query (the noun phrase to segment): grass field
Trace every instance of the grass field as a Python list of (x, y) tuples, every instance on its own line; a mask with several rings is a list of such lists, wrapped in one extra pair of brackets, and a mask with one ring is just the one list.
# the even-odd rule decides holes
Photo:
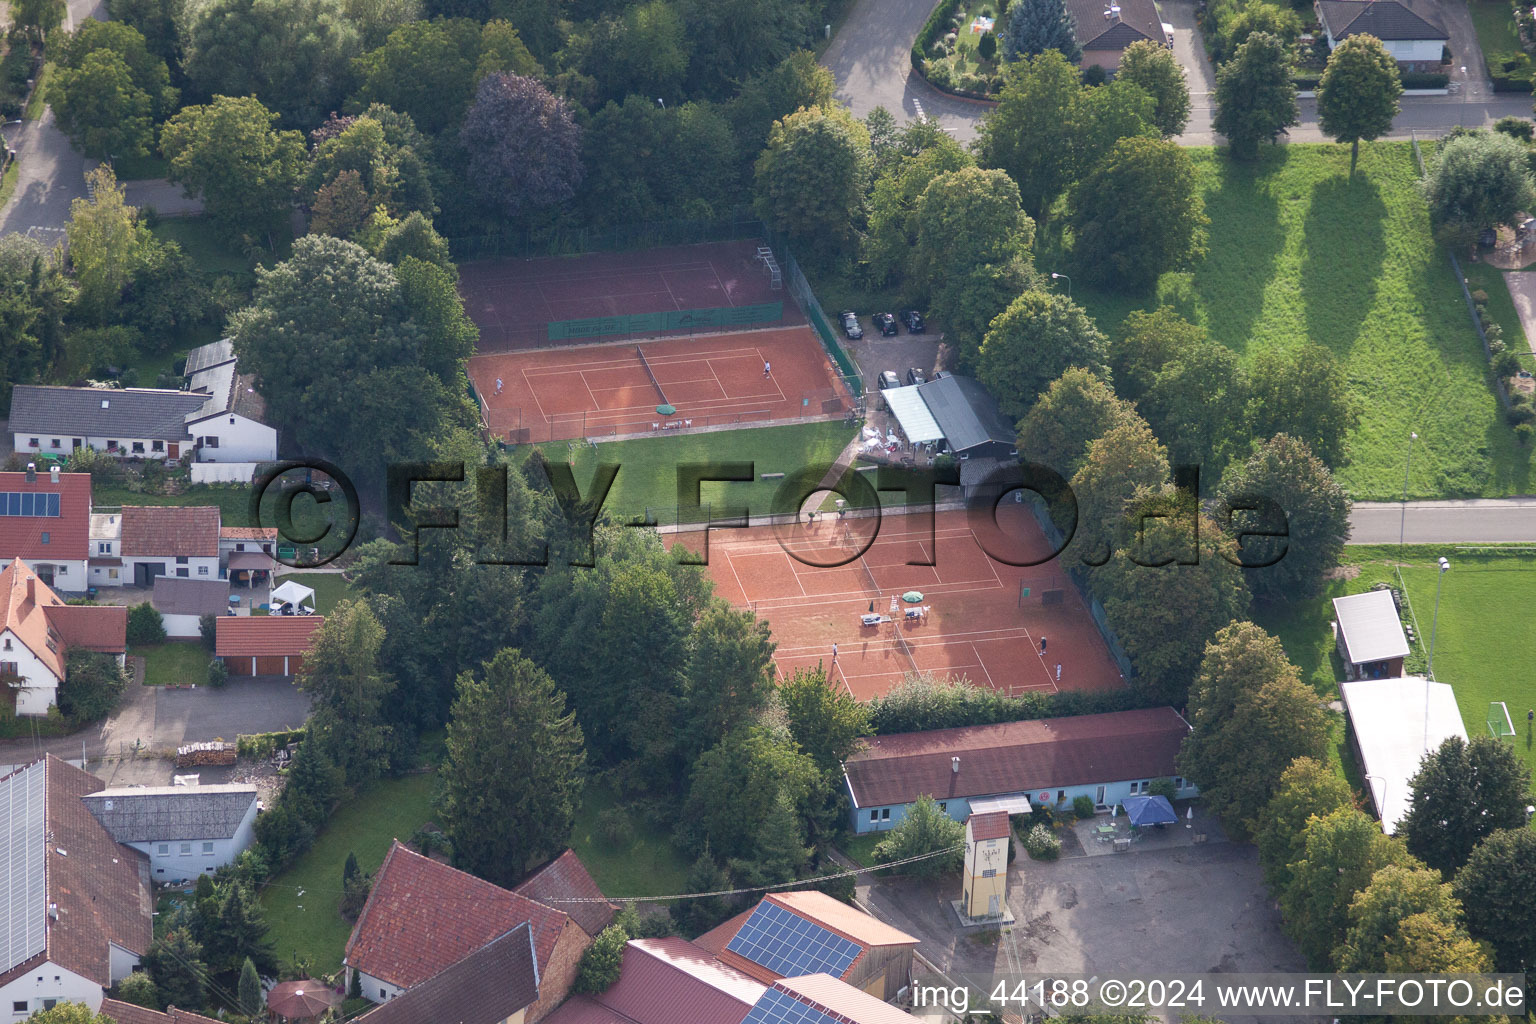
[(1191, 274), (1164, 276), (1160, 295), (1133, 296), (1094, 290), (1080, 283), (1073, 295), (1113, 334), (1129, 311), (1166, 301), (1208, 328), (1213, 337), (1241, 355), (1313, 342), (1329, 348), (1343, 363), (1362, 418), (1348, 445), (1352, 462), (1338, 475), (1357, 500), (1401, 497), (1404, 439), (1415, 430), (1424, 442), (1415, 455), (1409, 492), (1416, 497), (1499, 496), (1530, 490), (1529, 450), (1518, 446), (1487, 383), (1485, 361), (1448, 261), (1431, 236), (1427, 210), (1416, 189), (1417, 172), (1408, 144), (1375, 143), (1364, 146), (1355, 182), (1348, 181), (1349, 147), (1301, 144), (1266, 148), (1252, 164), (1233, 164), (1223, 150), (1189, 149), (1199, 174), (1211, 223), (1208, 255)]
[(349, 852), (356, 854), (360, 868), (369, 874), (377, 871), (394, 837), (404, 841), (431, 818), (436, 777), (428, 773), (375, 781), (363, 792), (344, 801), (315, 842), (314, 846), (288, 869), (272, 880), (262, 892), (261, 901), (270, 929), (269, 936), (281, 961), (290, 963), (296, 954), (313, 959), (316, 974), (338, 971), (351, 926), (338, 912), (343, 867)]
[(288, 573), (278, 577), (277, 584), (291, 581), (315, 590), (316, 613), (328, 616), (340, 600), (354, 599), (358, 596), (343, 577), (337, 573)]
[(611, 898), (663, 895), (684, 892), (689, 867), (672, 844), (671, 837), (664, 832), (649, 828), (643, 821), (634, 818), (634, 840), (621, 849), (604, 840), (598, 833), (596, 826), (598, 815), (616, 805), (612, 790), (596, 782), (588, 782), (570, 844), (605, 895)]
[[(647, 509), (658, 510), (657, 521), (666, 525), (674, 521), (677, 504), (677, 467), (684, 465), (751, 461), (758, 478), (751, 483), (702, 483), (700, 503), (710, 504), (714, 518), (720, 518), (720, 507), (745, 505), (753, 515), (769, 514), (780, 479), (762, 480), (761, 473), (792, 473), (804, 467), (833, 462), (856, 432), (839, 421), (809, 423), (765, 428), (677, 435), (605, 443), (574, 448), (574, 471), (577, 484), (585, 494), (597, 462), (616, 463), (621, 467), (603, 509), (616, 521), (643, 514)], [(565, 462), (572, 458), (572, 450), (564, 441), (538, 445), (548, 459)]]
[(859, 866), (868, 867), (875, 864), (874, 853), (875, 847), (888, 836), (885, 832), (856, 835), (850, 837), (839, 844), (839, 849)]
[(1467, 7), (1472, 20), (1479, 45), (1486, 57), (1494, 53), (1505, 52), (1517, 53), (1521, 51), (1520, 41), (1509, 4), (1495, 0), (1468, 0)]
[(145, 675), (144, 684), (158, 686), (167, 685), (204, 684), (207, 679), (209, 666), (212, 656), (199, 640), (169, 641), (164, 643), (131, 648), (129, 654), (145, 657)]

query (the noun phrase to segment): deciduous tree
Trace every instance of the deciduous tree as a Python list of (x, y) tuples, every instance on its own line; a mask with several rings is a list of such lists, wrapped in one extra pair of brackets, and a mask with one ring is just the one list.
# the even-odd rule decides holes
[(853, 698), (844, 688), (834, 685), (820, 667), (813, 670), (802, 669), (778, 685), (778, 698), (785, 715), (790, 733), (823, 773), (834, 772), (859, 746), (860, 738), (872, 732), (867, 706)]
[(79, 286), (78, 309), (92, 323), (105, 324), (116, 309), (125, 289), (138, 273), (161, 258), (161, 246), (147, 227), (139, 221), (137, 208), (126, 205), (124, 191), (118, 184), (110, 166), (103, 164), (87, 172), (87, 182), (92, 186), (90, 198), (77, 198), (71, 202), (71, 219), (66, 227), (70, 256)]
[(848, 244), (860, 219), (871, 167), (867, 130), (845, 110), (837, 106), (805, 108), (780, 120), (770, 129), (768, 144), (755, 165), (756, 203), (759, 215), (809, 251), (830, 255)]
[(1395, 830), (1415, 856), (1450, 878), (1465, 864), (1478, 844), (1497, 830), (1519, 828), (1525, 824), (1525, 808), (1530, 799), (1529, 769), (1509, 745), (1492, 737), (1479, 735), (1468, 742), (1453, 736), (1425, 755), (1410, 783), (1412, 798), (1409, 810)]
[(1476, 131), (1448, 140), (1440, 147), (1439, 158), (1423, 186), (1433, 220), (1446, 239), (1470, 244), (1481, 231), (1514, 221), (1519, 212), (1530, 208), (1536, 200), (1536, 190), (1526, 158), (1526, 146), (1504, 134)]
[(1079, 264), (1088, 269), (1088, 278), (1101, 282), (1112, 281), (1129, 289), (1146, 288), (1164, 272), (1183, 268), (1204, 254), (1205, 230), (1209, 223), (1196, 183), (1193, 167), (1184, 149), (1170, 141), (1141, 137), (1122, 138), (1102, 161), (1098, 161), (1075, 188), (1071, 221), (1074, 231), (1074, 253)]
[(481, 33), (477, 24), (464, 18), (409, 22), (391, 32), (383, 44), (363, 54), (356, 62), (360, 80), (356, 96), (361, 103), (380, 103), (410, 116), (423, 132), (435, 136), (458, 126), (474, 94)]
[(1325, 816), (1336, 810), (1355, 807), (1355, 796), (1348, 783), (1326, 763), (1314, 757), (1301, 757), (1294, 760), (1280, 775), (1274, 793), (1264, 811), (1257, 819), (1254, 840), (1270, 893), (1276, 896), (1287, 889), (1291, 881), (1290, 865), (1304, 854), (1305, 827), (1311, 818)]
[(153, 139), (150, 112), (151, 98), (133, 83), (130, 70), (119, 55), (103, 48), (88, 54), (77, 67), (59, 67), (49, 85), (50, 101), (62, 129), (74, 145), (87, 155), (99, 158), (143, 156)]
[[(817, 775), (816, 766), (787, 733), (776, 733), (762, 726), (751, 725), (732, 733), (700, 757), (694, 765), (686, 813), (688, 821), (697, 829), (699, 848), (707, 844), (710, 849), (733, 860), (749, 861), (757, 856), (760, 834), (753, 832), (761, 822), (779, 822), (778, 807), (781, 795), (794, 807), (806, 799)], [(792, 841), (803, 845), (803, 837), (797, 833)], [(743, 823), (751, 823), (753, 828), (743, 828)]]
[(1215, 129), (1227, 139), (1232, 156), (1241, 160), (1254, 159), (1259, 142), (1272, 142), (1289, 127), (1300, 122), (1295, 90), (1291, 77), (1291, 61), (1285, 42), (1269, 32), (1260, 31), (1253, 33), (1217, 71)]
[(1057, 50), (1047, 50), (1032, 59), (1020, 59), (1006, 68), (998, 105), (983, 119), (975, 149), (982, 166), (1004, 169), (1016, 184), (1024, 207), (1036, 220), (1043, 219), (1056, 199), (1072, 184), (1077, 166), (1074, 147), (1079, 141), (1074, 108), (1082, 89), (1076, 68)]
[(1078, 367), (1107, 376), (1107, 340), (1084, 310), (1059, 293), (1029, 290), (1018, 297), (993, 321), (982, 344), (977, 361), (977, 377), (997, 399), (1000, 411), (1016, 420), (1032, 408), (1041, 393), (1068, 368)]
[(1453, 892), (1463, 905), (1468, 931), (1474, 938), (1490, 942), (1494, 949), (1494, 961), (1499, 971), (1525, 971), (1536, 962), (1536, 888), (1529, 883), (1536, 874), (1536, 833), (1527, 827), (1494, 832), (1478, 845), (1453, 881)]
[[(1329, 572), (1339, 564), (1348, 538), (1351, 503), (1326, 466), (1304, 442), (1280, 433), (1261, 446), (1248, 460), (1223, 479), (1220, 491), (1224, 514), (1230, 512), (1231, 533), (1241, 535), (1240, 548), (1245, 565), (1264, 567), (1247, 570), (1246, 576), (1256, 598), (1263, 600), (1294, 600), (1319, 593)], [(1245, 532), (1249, 529), (1284, 535), (1275, 537)]]
[(384, 720), (383, 705), (396, 689), (396, 679), (384, 669), (378, 657), (385, 633), (367, 600), (342, 601), (326, 619), (315, 635), (296, 682), (313, 697), (313, 727), (333, 762), (342, 769), (347, 783), (351, 786), (377, 777), (390, 767), (391, 730)]
[(1102, 376), (1082, 367), (1072, 367), (1051, 383), (1019, 423), (1018, 444), (1021, 455), (1029, 461), (1047, 466), (1069, 479), (1080, 469), (1086, 458), (1089, 444), (1116, 427), (1132, 423), (1136, 416), (1135, 409), (1118, 397)]
[(875, 860), (882, 863), (948, 850), (948, 855), (931, 857), (905, 866), (901, 869), (904, 873), (921, 877), (930, 877), (958, 872), (964, 855), (965, 827), (942, 810), (931, 795), (923, 794), (906, 808), (903, 818), (875, 848)]
[(695, 622), (686, 642), (686, 658), (682, 674), (681, 703), (684, 759), (688, 764), (731, 732), (753, 721), (770, 702), (774, 691), (772, 655), (775, 647), (767, 624), (748, 611), (738, 611), (721, 602), (713, 602)]
[(1355, 897), (1349, 908), (1349, 928), (1342, 943), (1334, 951), (1333, 964), (1339, 971), (1355, 973), (1385, 973), (1387, 958), (1394, 954), (1402, 955), (1405, 936), (1401, 932), (1402, 923), (1410, 917), (1424, 916), (1466, 939), (1462, 923), (1462, 909), (1438, 871), (1420, 866), (1391, 865), (1376, 872), (1368, 886)]
[(58, 691), (59, 710), (69, 722), (78, 725), (104, 718), (112, 713), (126, 688), (126, 680), (122, 671), (111, 656), (79, 647), (69, 649), (64, 685)]
[(469, 155), (468, 174), (470, 184), (486, 201), (515, 216), (563, 202), (573, 196), (582, 179), (581, 132), (564, 101), (552, 95), (541, 83), (529, 77), (496, 72), (481, 79), (458, 138)]
[(1192, 730), (1177, 759), (1179, 770), (1200, 786), (1203, 800), (1237, 834), (1251, 833), (1265, 823), (1261, 814), (1275, 795), (1277, 781), (1296, 758), (1325, 758), (1329, 727), (1319, 698), (1300, 678), (1300, 672), (1288, 659), (1279, 641), (1252, 622), (1235, 622), (1219, 631), (1207, 647), (1198, 673), (1190, 687), (1188, 709)]
[(219, 96), (208, 105), (186, 107), (164, 126), (160, 142), (162, 152), (170, 163), (170, 178), (207, 204), (209, 215), (230, 235), (264, 233), (287, 218), (302, 171), (304, 156), (302, 137), (295, 131), (278, 132), (273, 126), (278, 117), (254, 97)]
[(1135, 85), (1152, 97), (1155, 107), (1153, 122), (1164, 138), (1172, 138), (1182, 134), (1190, 116), (1190, 98), (1184, 70), (1173, 51), (1150, 40), (1137, 40), (1123, 51), (1116, 80)]
[(1342, 40), (1332, 50), (1317, 89), (1319, 123), (1323, 132), (1338, 142), (1351, 144), (1351, 178), (1355, 172), (1361, 140), (1372, 141), (1388, 133), (1398, 112), (1402, 87), (1397, 63), (1377, 37), (1358, 32)]
[(1251, 359), (1248, 371), (1248, 402), (1246, 412), (1249, 437), (1266, 440), (1282, 433), (1301, 441), (1330, 468), (1337, 470), (1349, 462), (1345, 444), (1358, 419), (1357, 405), (1349, 391), (1349, 383), (1343, 368), (1328, 349), (1320, 345), (1310, 344), (1283, 351), (1276, 347), (1264, 348)]
[(497, 884), (509, 886), (523, 878), (531, 861), (559, 851), (568, 842), (582, 788), (585, 757), (582, 732), (549, 674), (514, 650), (501, 651), (480, 672), (461, 675), (447, 735), (448, 761), (443, 773), (443, 820), (460, 866)]
[(893, 169), (876, 181), (869, 202), (868, 226), (864, 237), (862, 257), (870, 279), (877, 284), (887, 284), (897, 279), (910, 261), (918, 233), (916, 214), (918, 202), (930, 184), (941, 175), (974, 165), (972, 158), (952, 139), (945, 137), (941, 141), (913, 156), (896, 155)]
[(1169, 467), (1166, 451), (1139, 416), (1133, 416), (1090, 441), (1077, 471), (1069, 481), (1078, 503), (1078, 528), (1069, 546), (1071, 555), (1085, 564), (1103, 565), (1111, 553), (1123, 545), (1126, 504), (1142, 489), (1158, 490), (1169, 480)]

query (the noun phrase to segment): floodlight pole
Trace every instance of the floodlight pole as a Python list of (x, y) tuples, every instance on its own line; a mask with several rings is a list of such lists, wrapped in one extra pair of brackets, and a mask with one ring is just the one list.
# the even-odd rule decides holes
[(1052, 272), (1050, 275), (1053, 280), (1061, 279), (1066, 281), (1067, 295), (1070, 301), (1071, 295), (1071, 290), (1072, 286), (1070, 277), (1068, 275), (1056, 272)]
[(1402, 506), (1401, 508), (1400, 527), (1399, 556), (1401, 561), (1405, 535), (1406, 508), (1411, 462), (1412, 442), (1418, 439), (1416, 432), (1410, 432), (1410, 437), (1407, 448), (1407, 453), (1405, 465), (1405, 475)]
[(1433, 679), (1433, 660), (1438, 620), (1438, 611), (1444, 575), (1451, 565), (1443, 555), (1438, 561), (1439, 572), (1437, 578), (1437, 588), (1435, 608), (1432, 623), (1432, 632), (1426, 676), (1425, 705), (1425, 733), (1424, 750), (1428, 750), (1430, 684)]

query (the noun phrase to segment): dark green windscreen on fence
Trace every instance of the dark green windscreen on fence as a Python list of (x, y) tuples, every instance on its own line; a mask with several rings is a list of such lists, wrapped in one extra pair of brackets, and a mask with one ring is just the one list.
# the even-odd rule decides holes
[(547, 336), (550, 341), (574, 340), (621, 334), (638, 334), (697, 330), (720, 327), (775, 323), (783, 319), (783, 302), (779, 301), (754, 305), (659, 312), (549, 322)]

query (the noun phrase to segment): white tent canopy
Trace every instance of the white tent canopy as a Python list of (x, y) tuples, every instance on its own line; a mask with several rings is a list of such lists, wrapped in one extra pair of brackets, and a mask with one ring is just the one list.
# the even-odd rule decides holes
[(315, 591), (311, 588), (302, 585), (290, 580), (279, 585), (270, 592), (269, 603), (273, 605), (292, 604), (299, 608), (306, 607), (312, 611), (315, 606)]
[(888, 389), (882, 393), (887, 404), (897, 419), (907, 440), (916, 443), (944, 440), (944, 436), (927, 404), (918, 394), (918, 385)]

